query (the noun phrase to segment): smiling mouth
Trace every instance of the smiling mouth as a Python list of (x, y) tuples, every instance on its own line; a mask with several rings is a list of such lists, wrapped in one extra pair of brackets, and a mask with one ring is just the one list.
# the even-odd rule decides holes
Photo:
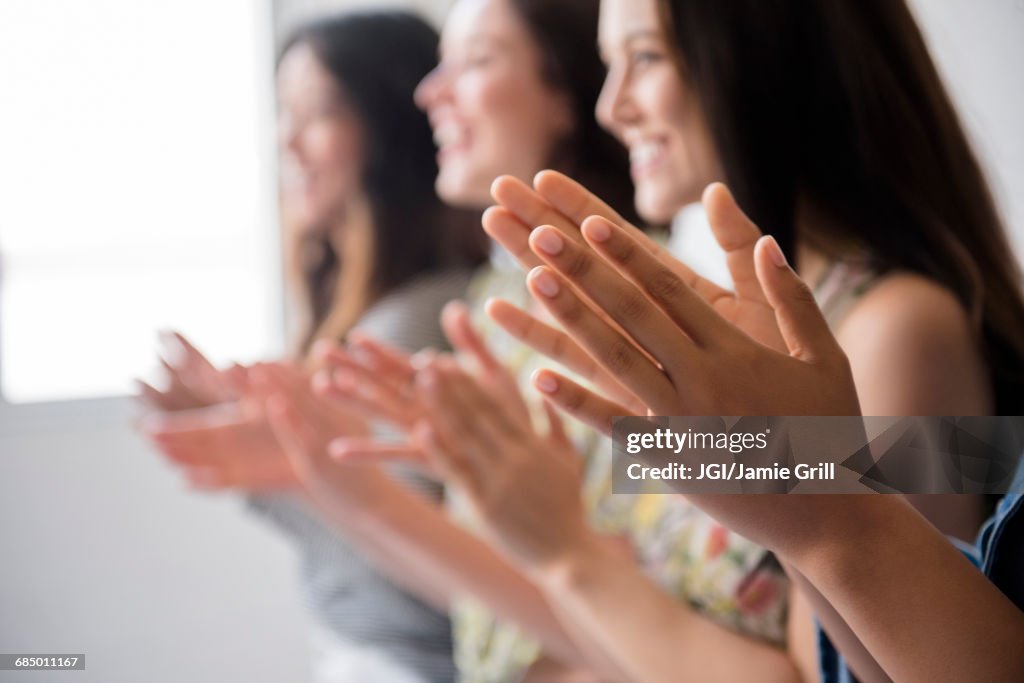
[(469, 137), (465, 127), (452, 123), (444, 123), (435, 127), (434, 132), (434, 141), (438, 149), (438, 158), (440, 159), (448, 156), (453, 153), (465, 150), (468, 146), (469, 142)]
[(655, 169), (664, 161), (666, 154), (666, 146), (660, 141), (644, 141), (630, 146), (629, 151), (631, 170), (634, 176), (639, 177), (645, 175)]

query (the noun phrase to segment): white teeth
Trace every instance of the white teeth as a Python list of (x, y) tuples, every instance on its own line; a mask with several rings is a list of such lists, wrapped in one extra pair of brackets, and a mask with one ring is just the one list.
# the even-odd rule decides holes
[(441, 148), (453, 146), (462, 143), (466, 138), (466, 133), (462, 127), (452, 123), (446, 123), (435, 126), (434, 133), (434, 140), (436, 145)]
[(648, 164), (660, 155), (665, 147), (659, 142), (642, 142), (634, 145), (630, 147), (630, 160), (632, 165), (637, 166), (642, 166)]

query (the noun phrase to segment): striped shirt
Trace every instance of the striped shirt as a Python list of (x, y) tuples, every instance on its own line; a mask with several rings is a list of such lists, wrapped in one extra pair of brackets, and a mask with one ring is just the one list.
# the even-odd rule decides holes
[[(250, 496), (250, 507), (270, 521), (293, 541), (302, 559), (302, 580), (307, 602), (317, 621), (317, 644), (313, 662), (315, 677), (340, 681), (421, 681), (425, 683), (449, 683), (455, 680), (450, 622), (445, 616), (385, 579), (299, 497), (283, 493)], [(440, 311), (449, 300), (462, 297), (473, 274), (469, 269), (445, 271), (417, 277), (375, 303), (354, 328), (384, 343), (412, 353), (424, 348), (448, 348), (439, 324)], [(357, 652), (353, 646), (371, 651), (370, 661), (382, 654), (399, 674), (368, 673), (329, 674), (342, 668), (353, 672), (354, 666), (338, 667), (338, 659), (352, 664)], [(439, 500), (444, 493), (440, 484), (404, 469), (393, 474), (403, 482)], [(333, 653), (328, 641), (331, 636), (338, 639)]]

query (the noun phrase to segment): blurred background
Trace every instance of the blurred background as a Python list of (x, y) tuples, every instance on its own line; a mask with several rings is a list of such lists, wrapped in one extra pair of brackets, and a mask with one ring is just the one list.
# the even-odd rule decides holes
[[(298, 21), (325, 13), (367, 5), (412, 7), (439, 24), (451, 0), (376, 2), (333, 0), (4, 0), (0, 5), (0, 359), (0, 653), (86, 653), (86, 672), (33, 672), (31, 680), (122, 681), (300, 681), (307, 677), (307, 645), (293, 557), (282, 540), (246, 514), (237, 500), (190, 494), (132, 430), (131, 379), (151, 372), (157, 330), (173, 328), (188, 334), (216, 360), (252, 360), (281, 352), (285, 341), (276, 186), (274, 47)], [(976, 143), (1018, 247), (1024, 247), (1024, 87), (1024, 0), (913, 0), (912, 4)], [(24, 680), (27, 675), (0, 671), (0, 681)]]

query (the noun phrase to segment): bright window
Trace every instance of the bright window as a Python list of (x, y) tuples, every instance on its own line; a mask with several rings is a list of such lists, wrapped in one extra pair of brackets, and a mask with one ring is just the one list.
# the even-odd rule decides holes
[(273, 165), (272, 33), (269, 3), (250, 0), (177, 0), (170, 2), (127, 0), (4, 0), (0, 5), (0, 243), (0, 393), (7, 402), (32, 402), (124, 394), (131, 379), (153, 367), (156, 330), (179, 328), (220, 359), (261, 357), (280, 345), (280, 295)]

